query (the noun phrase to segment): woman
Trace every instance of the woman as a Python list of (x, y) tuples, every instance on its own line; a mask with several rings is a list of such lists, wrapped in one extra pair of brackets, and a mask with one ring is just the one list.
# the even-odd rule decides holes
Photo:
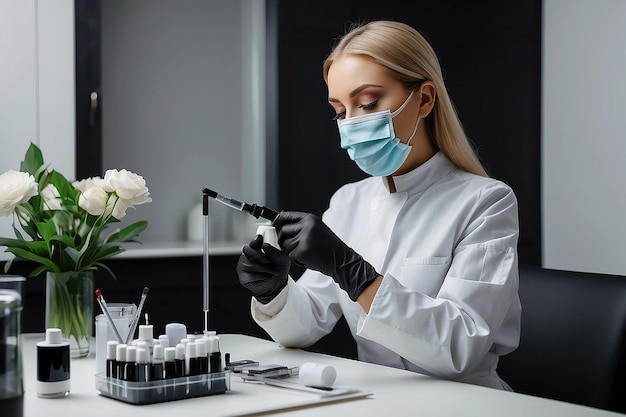
[[(237, 267), (240, 281), (254, 296), (251, 307), (254, 319), (280, 344), (291, 347), (307, 347), (329, 332), (343, 314), (356, 341), (360, 360), (406, 369), (430, 375), (502, 389), (511, 389), (496, 373), (498, 358), (518, 347), (521, 309), (518, 294), (517, 246), (518, 234), (517, 200), (509, 186), (488, 177), (467, 140), (447, 94), (437, 57), (427, 41), (413, 28), (399, 22), (377, 21), (353, 29), (339, 41), (322, 67), (331, 105), (335, 111), (342, 147), (369, 178), (342, 187), (334, 194), (322, 218), (306, 213), (282, 211), (274, 222), (282, 251), (262, 242), (260, 235), (244, 248)], [(308, 268), (296, 283), (288, 274), (291, 260)]]

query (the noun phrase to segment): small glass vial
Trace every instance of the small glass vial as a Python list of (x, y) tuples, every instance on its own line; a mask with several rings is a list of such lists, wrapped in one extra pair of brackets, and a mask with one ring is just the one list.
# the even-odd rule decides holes
[(45, 341), (37, 342), (37, 395), (41, 398), (56, 398), (68, 396), (70, 392), (70, 351), (69, 342), (63, 339), (61, 330), (57, 328), (47, 328)]
[(275, 227), (270, 224), (272, 223), (267, 223), (263, 224), (260, 224), (257, 229), (256, 234), (258, 235), (262, 235), (264, 243), (268, 243), (276, 248), (281, 249), (278, 242), (278, 238), (277, 233)]

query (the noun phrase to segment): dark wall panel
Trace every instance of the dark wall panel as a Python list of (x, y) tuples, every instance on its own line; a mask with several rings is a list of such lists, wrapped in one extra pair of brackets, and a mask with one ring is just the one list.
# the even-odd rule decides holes
[(314, 212), (320, 214), (324, 211), (333, 192), (345, 183), (365, 177), (340, 147), (336, 124), (331, 119), (333, 112), (327, 101), (327, 91), (322, 76), (322, 64), (337, 37), (345, 32), (350, 23), (384, 19), (398, 20), (411, 25), (424, 34), (438, 53), (449, 92), (468, 135), (476, 146), (480, 157), (491, 176), (504, 181), (514, 189), (519, 200), (521, 229), (519, 248), (520, 258), (523, 262), (541, 265), (540, 206), (540, 102), (541, 80), (541, 0), (510, 2), (491, 1), (473, 2), (446, 0), (434, 2), (390, 0), (383, 2), (371, 0), (346, 1), (306, 0), (295, 2), (278, 0), (278, 76), (279, 84), (278, 119), (278, 196), (280, 208)]

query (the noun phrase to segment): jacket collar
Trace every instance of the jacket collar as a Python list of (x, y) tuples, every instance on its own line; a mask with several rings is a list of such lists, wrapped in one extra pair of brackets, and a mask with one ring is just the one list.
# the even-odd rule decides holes
[[(396, 188), (396, 192), (403, 192), (418, 193), (423, 191), (450, 173), (455, 167), (443, 152), (439, 151), (427, 161), (413, 170), (405, 174), (392, 177)], [(383, 176), (381, 179), (388, 190), (387, 179)]]

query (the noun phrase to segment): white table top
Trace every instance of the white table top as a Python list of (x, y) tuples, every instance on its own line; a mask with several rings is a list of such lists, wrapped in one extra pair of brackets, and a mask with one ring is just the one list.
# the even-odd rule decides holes
[(289, 366), (299, 366), (306, 362), (316, 362), (334, 366), (337, 372), (336, 385), (347, 385), (372, 394), (357, 399), (320, 403), (316, 395), (255, 383), (243, 382), (237, 374), (232, 374), (230, 390), (224, 394), (146, 405), (132, 405), (100, 395), (95, 386), (95, 359), (93, 355), (71, 361), (71, 392), (68, 397), (59, 399), (40, 399), (36, 393), (36, 342), (44, 338), (44, 334), (28, 334), (23, 336), (22, 352), (24, 369), (24, 415), (28, 417), (45, 415), (69, 417), (76, 416), (126, 416), (143, 417), (172, 416), (183, 411), (185, 415), (233, 416), (255, 414), (274, 408), (292, 407), (281, 410), (280, 416), (318, 416), (324, 414), (331, 416), (384, 416), (390, 413), (394, 416), (468, 416), (493, 417), (512, 416), (554, 416), (583, 417), (622, 416), (622, 414), (514, 393), (438, 379), (407, 371), (294, 349), (283, 348), (270, 341), (243, 335), (219, 335), (222, 354), (230, 352), (232, 360), (253, 359), (262, 363), (277, 363)]

